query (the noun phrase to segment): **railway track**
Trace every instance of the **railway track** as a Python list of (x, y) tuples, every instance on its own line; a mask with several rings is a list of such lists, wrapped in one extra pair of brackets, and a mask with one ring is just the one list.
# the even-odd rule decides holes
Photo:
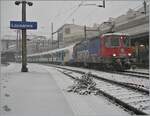
[[(99, 92), (98, 91), (98, 95), (100, 95), (102, 94), (114, 102), (125, 108), (130, 111), (133, 112), (138, 115), (143, 115), (150, 114), (150, 100), (149, 96), (145, 90), (138, 90), (137, 92), (137, 88), (132, 88), (134, 87), (124, 85), (123, 83), (119, 83), (114, 81), (107, 80), (102, 77), (91, 74), (91, 76), (93, 76), (97, 85), (96, 86)], [(68, 76), (74, 79), (75, 79), (85, 73), (85, 72), (72, 69), (62, 68), (64, 67), (55, 66), (59, 71)]]
[(123, 71), (129, 73), (138, 74), (149, 75), (149, 73), (140, 72), (132, 71)]
[[(131, 86), (129, 87), (135, 89), (138, 91), (144, 92), (148, 94), (149, 94), (149, 79), (147, 78), (141, 78), (129, 75), (127, 76), (126, 74), (125, 76), (121, 74), (112, 73), (99, 71), (93, 70), (91, 70), (91, 71), (93, 75), (93, 76), (97, 77), (101, 77), (105, 80), (112, 81), (112, 82), (120, 84), (121, 82), (121, 85), (127, 86)], [(70, 71), (74, 71), (74, 70), (82, 74), (84, 74), (84, 73), (89, 71), (89, 69), (80, 68), (74, 67), (65, 66), (55, 65), (47, 65), (50, 66), (59, 67), (65, 69), (69, 69)]]
[[(107, 72), (107, 73), (112, 73), (112, 74), (120, 74), (120, 75), (125, 75), (125, 76), (132, 76), (132, 77), (137, 77), (137, 78), (145, 78), (145, 79), (149, 79), (149, 73), (135, 72), (135, 71), (107, 71), (107, 70), (100, 70), (100, 71)], [(87, 68), (88, 69), (88, 68)], [(96, 69), (95, 70), (96, 70)], [(98, 70), (99, 71), (99, 70)]]
[(119, 74), (129, 76), (140, 78), (144, 78), (149, 79), (149, 73), (145, 73), (132, 71), (111, 71), (105, 70), (101, 70), (99, 71), (104, 71), (105, 72)]
[(113, 73), (122, 74), (123, 75), (132, 76), (140, 78), (145, 78), (149, 79), (149, 74), (148, 73), (144, 73), (131, 71), (123, 71), (121, 72), (111, 72)]

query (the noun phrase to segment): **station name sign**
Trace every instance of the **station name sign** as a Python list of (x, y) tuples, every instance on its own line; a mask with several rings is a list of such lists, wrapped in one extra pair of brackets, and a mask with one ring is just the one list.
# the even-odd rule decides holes
[(37, 29), (37, 22), (33, 22), (21, 21), (10, 21), (10, 28), (13, 29)]

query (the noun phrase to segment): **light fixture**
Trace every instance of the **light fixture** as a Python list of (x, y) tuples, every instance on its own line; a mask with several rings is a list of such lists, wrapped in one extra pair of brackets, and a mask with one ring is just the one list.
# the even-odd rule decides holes
[(131, 53), (128, 53), (128, 56), (131, 56)]
[(140, 47), (144, 47), (143, 43), (142, 45), (141, 43)]
[(113, 54), (114, 58), (116, 55), (114, 52)]
[(22, 2), (19, 1), (15, 1), (15, 5), (18, 5)]
[(27, 2), (28, 5), (31, 6), (34, 4), (31, 2)]

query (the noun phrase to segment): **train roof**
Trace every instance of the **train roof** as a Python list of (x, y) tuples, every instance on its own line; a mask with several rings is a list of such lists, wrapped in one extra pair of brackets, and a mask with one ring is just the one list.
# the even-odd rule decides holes
[(53, 50), (47, 51), (48, 52), (37, 53), (29, 55), (26, 56), (28, 57), (39, 56), (43, 55), (47, 55), (53, 53), (60, 52), (58, 51), (68, 50), (74, 47), (75, 44), (73, 44), (71, 45), (66, 47)]
[(104, 35), (130, 35), (126, 33), (107, 33), (105, 34), (101, 34)]

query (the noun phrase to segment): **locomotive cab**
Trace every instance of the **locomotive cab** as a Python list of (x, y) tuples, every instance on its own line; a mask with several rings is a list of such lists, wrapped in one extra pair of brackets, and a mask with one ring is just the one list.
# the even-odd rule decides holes
[(130, 46), (130, 40), (128, 36), (124, 34), (112, 33), (108, 33), (110, 34), (104, 34), (101, 39), (102, 39), (103, 43), (102, 41), (103, 46), (101, 50), (102, 50), (101, 52), (103, 56), (104, 58), (105, 56), (105, 60), (106, 58), (108, 62), (109, 60), (109, 64), (113, 65), (114, 68), (118, 70), (118, 69), (120, 70), (129, 69), (131, 67), (131, 63), (130, 60), (132, 56), (132, 48)]

